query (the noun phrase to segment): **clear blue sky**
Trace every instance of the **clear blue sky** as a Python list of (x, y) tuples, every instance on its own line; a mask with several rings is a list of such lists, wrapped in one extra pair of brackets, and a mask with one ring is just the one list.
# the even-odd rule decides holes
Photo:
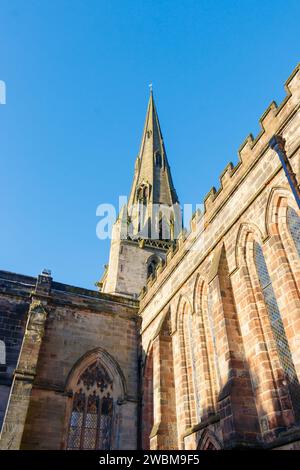
[(0, 200), (1, 220), (0, 243), (0, 269), (37, 276), (43, 267), (51, 268), (55, 280), (92, 289), (102, 272), (109, 255), (109, 243), (96, 238), (96, 206), (104, 202), (117, 203), (119, 194), (128, 194), (131, 184), (135, 158), (138, 152), (148, 98), (148, 83), (153, 82), (156, 102), (175, 183), (181, 202), (197, 204), (213, 185), (218, 186), (219, 175), (229, 161), (237, 162), (237, 149), (249, 132), (256, 134), (259, 129), (258, 120), (273, 98), (279, 102), (284, 98), (284, 82), (299, 61), (300, 41), (299, 28), (300, 0), (205, 0), (167, 0), (163, 1), (135, 0), (0, 0), (0, 78), (7, 84), (7, 105), (0, 105)]

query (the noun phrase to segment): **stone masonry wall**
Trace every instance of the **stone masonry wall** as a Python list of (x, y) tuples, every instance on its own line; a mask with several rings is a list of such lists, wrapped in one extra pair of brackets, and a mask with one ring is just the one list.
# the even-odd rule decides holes
[[(117, 400), (114, 404), (116, 424), (113, 425), (113, 448), (134, 449), (137, 445), (138, 375), (137, 303), (132, 300), (53, 282), (49, 276), (40, 275), (37, 282), (29, 285), (20, 282), (20, 276), (8, 273), (3, 284), (3, 291), (0, 297), (1, 319), (10, 335), (4, 338), (18, 338), (18, 349), (8, 350), (8, 362), (12, 372), (12, 366), (16, 367), (17, 358), (23, 337), (25, 338), (20, 355), (19, 365), (12, 375), (13, 382), (11, 395), (0, 441), (0, 449), (61, 449), (66, 448), (73, 393), (72, 389), (77, 371), (90, 358), (104, 360), (118, 392)], [(28, 321), (24, 337), (25, 325), (28, 311)], [(7, 321), (7, 315), (15, 321)], [(19, 279), (16, 287), (15, 278)]]
[(31, 277), (14, 275), (0, 270), (0, 341), (4, 342), (5, 359), (0, 365), (0, 432), (2, 425), (14, 372), (16, 367), (20, 351), (25, 329), (30, 302), (30, 294), (32, 289), (34, 289), (36, 279)]
[(147, 262), (152, 255), (156, 255), (158, 259), (165, 260), (165, 250), (150, 246), (145, 246), (141, 249), (138, 242), (123, 240), (120, 237), (120, 219), (114, 224), (113, 231), (113, 235), (111, 245), (107, 277), (103, 287), (103, 292), (114, 293), (121, 295), (125, 295), (138, 296), (142, 288), (147, 283)]
[[(286, 82), (287, 96), (279, 106), (272, 103), (260, 120), (262, 130), (255, 139), (251, 134), (239, 149), (239, 162), (235, 167), (230, 163), (220, 176), (220, 189), (212, 188), (205, 199), (203, 214), (195, 213), (188, 233), (183, 231), (177, 244), (167, 252), (165, 262), (158, 265), (155, 275), (150, 277), (141, 295), (138, 314), (138, 302), (127, 297), (92, 291), (57, 283), (46, 273), (34, 278), (0, 271), (0, 340), (5, 342), (6, 358), (0, 365), (0, 420), (4, 418), (0, 443), (0, 449), (66, 449), (74, 386), (77, 382), (79, 371), (96, 359), (104, 362), (117, 386), (118, 395), (115, 401), (115, 423), (112, 443), (113, 449), (134, 449), (137, 445), (139, 423), (142, 431), (142, 446), (153, 449), (170, 449), (299, 448), (300, 434), (300, 269), (299, 253), (287, 222), (288, 207), (300, 218), (300, 213), (276, 153), (269, 146), (269, 140), (276, 132), (285, 138), (288, 157), (299, 182), (300, 175), (300, 65)], [(144, 267), (147, 251), (125, 243), (115, 266), (114, 276), (124, 275), (119, 271), (122, 257), (131, 258), (138, 252), (138, 264)], [(284, 359), (289, 366), (290, 375), (285, 374), (270, 315), (270, 307), (276, 313), (286, 353)], [(261, 251), (268, 274), (268, 299), (262, 286), (255, 260), (257, 246)], [(141, 276), (134, 262), (122, 281), (134, 289)], [(140, 339), (142, 343), (143, 387), (139, 390), (138, 367)], [(138, 423), (139, 391), (143, 397), (142, 422)]]
[(44, 337), (37, 366), (37, 371), (21, 446), (24, 449), (54, 449), (65, 448), (68, 424), (66, 414), (68, 403), (71, 399), (66, 388), (69, 374), (76, 363), (88, 352), (100, 348), (111, 356), (122, 372), (126, 385), (126, 395), (123, 402), (120, 406), (121, 420), (119, 434), (114, 441), (116, 448), (125, 449), (134, 449), (137, 444), (137, 408), (138, 398), (137, 394), (138, 378), (136, 309), (133, 301), (98, 294), (96, 298), (78, 294), (75, 288), (73, 292), (67, 292), (63, 290), (64, 286), (54, 283), (51, 300), (48, 305), (49, 310)]
[[(269, 148), (269, 140), (277, 132), (286, 139), (286, 151), (299, 182), (300, 179), (300, 67), (298, 66), (286, 83), (287, 96), (279, 107), (273, 102), (260, 120), (262, 131), (255, 139), (250, 135), (239, 150), (240, 162), (234, 167), (230, 163), (220, 177), (221, 185), (218, 191), (213, 188), (205, 199), (203, 214), (196, 213), (191, 222), (190, 232), (181, 236), (176, 247), (168, 252), (165, 265), (158, 267), (154, 281), (150, 279), (140, 298), (141, 333), (144, 358), (152, 351), (166, 315), (170, 315), (176, 399), (177, 429), (177, 448), (195, 449), (199, 448), (278, 447), (287, 442), (298, 442), (300, 438), (299, 425), (291, 399), (291, 391), (284, 376), (272, 330), (269, 316), (254, 261), (254, 243), (261, 246), (282, 320), (297, 378), (296, 393), (299, 393), (300, 369), (300, 269), (299, 256), (287, 225), (287, 208), (292, 207), (300, 217), (299, 211), (276, 153)], [(155, 382), (160, 384), (153, 395), (154, 422), (152, 434), (161, 428), (161, 413), (157, 411), (164, 392), (162, 388), (163, 379), (155, 377)], [(162, 370), (153, 353), (153, 371)], [(158, 436), (155, 442), (164, 442), (164, 436)], [(149, 408), (149, 404), (144, 400), (143, 407)], [(147, 373), (146, 382), (151, 381)]]

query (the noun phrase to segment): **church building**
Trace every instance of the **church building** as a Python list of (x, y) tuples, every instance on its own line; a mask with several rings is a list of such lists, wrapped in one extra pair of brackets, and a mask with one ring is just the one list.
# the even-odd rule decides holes
[[(183, 228), (181, 208), (173, 181), (153, 94), (150, 95), (139, 154), (136, 159), (131, 192), (114, 225), (108, 264), (96, 291), (56, 282), (47, 269), (35, 277), (0, 270), (0, 449), (60, 449), (145, 450), (300, 449), (300, 209), (295, 194), (300, 193), (300, 64), (286, 81), (286, 96), (279, 106), (273, 101), (259, 120), (261, 129), (256, 137), (249, 135), (239, 148), (237, 165), (229, 163), (220, 174), (219, 189), (211, 188), (204, 199), (203, 210), (195, 212), (188, 228)], [(278, 146), (286, 156), (290, 173), (289, 178), (278, 156)], [(276, 136), (277, 147), (269, 143)]]

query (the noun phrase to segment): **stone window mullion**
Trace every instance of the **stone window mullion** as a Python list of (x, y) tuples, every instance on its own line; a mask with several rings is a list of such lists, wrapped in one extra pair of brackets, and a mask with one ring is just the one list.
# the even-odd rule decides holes
[(99, 407), (97, 415), (97, 427), (95, 445), (95, 449), (99, 449), (100, 445), (100, 440), (101, 434), (100, 430), (101, 418), (102, 398), (103, 397), (99, 398)]
[(83, 414), (82, 425), (81, 429), (80, 444), (80, 448), (83, 448), (84, 438), (85, 429), (86, 417), (88, 402), (88, 400), (85, 392), (85, 408)]

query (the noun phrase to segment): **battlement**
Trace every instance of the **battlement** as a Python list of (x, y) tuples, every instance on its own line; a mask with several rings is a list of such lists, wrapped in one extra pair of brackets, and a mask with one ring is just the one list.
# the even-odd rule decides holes
[[(256, 163), (265, 153), (269, 148), (269, 141), (274, 134), (280, 134), (284, 128), (285, 124), (300, 107), (300, 62), (285, 83), (286, 96), (278, 106), (273, 100), (259, 120), (261, 130), (255, 138), (252, 134), (248, 135), (238, 150), (238, 163), (234, 166), (232, 162), (228, 163), (219, 178), (220, 184), (218, 190), (213, 186), (208, 192), (204, 198), (204, 213), (198, 211), (194, 213), (190, 222), (190, 231), (183, 230), (178, 239), (176, 246), (172, 246), (167, 252), (166, 260), (164, 264), (158, 265), (155, 273), (150, 278), (140, 294), (140, 298), (143, 302), (145, 297), (151, 297), (152, 286), (155, 284), (157, 279), (161, 277), (167, 266), (172, 265), (172, 267), (176, 265), (179, 259), (188, 249), (188, 243), (192, 243), (196, 237), (198, 232), (200, 221), (205, 231), (207, 226), (216, 215)], [(286, 147), (288, 156), (293, 149), (287, 140)]]
[(270, 139), (275, 132), (280, 132), (285, 123), (286, 118), (300, 105), (300, 65), (299, 63), (286, 82), (285, 85), (286, 96), (278, 107), (275, 101), (272, 101), (259, 120), (261, 130), (255, 138), (250, 132), (238, 150), (238, 163), (234, 166), (232, 162), (229, 162), (219, 177), (220, 182), (220, 186), (218, 190), (213, 186), (204, 198), (204, 213), (212, 213), (216, 209), (242, 178), (259, 156), (268, 149)]

